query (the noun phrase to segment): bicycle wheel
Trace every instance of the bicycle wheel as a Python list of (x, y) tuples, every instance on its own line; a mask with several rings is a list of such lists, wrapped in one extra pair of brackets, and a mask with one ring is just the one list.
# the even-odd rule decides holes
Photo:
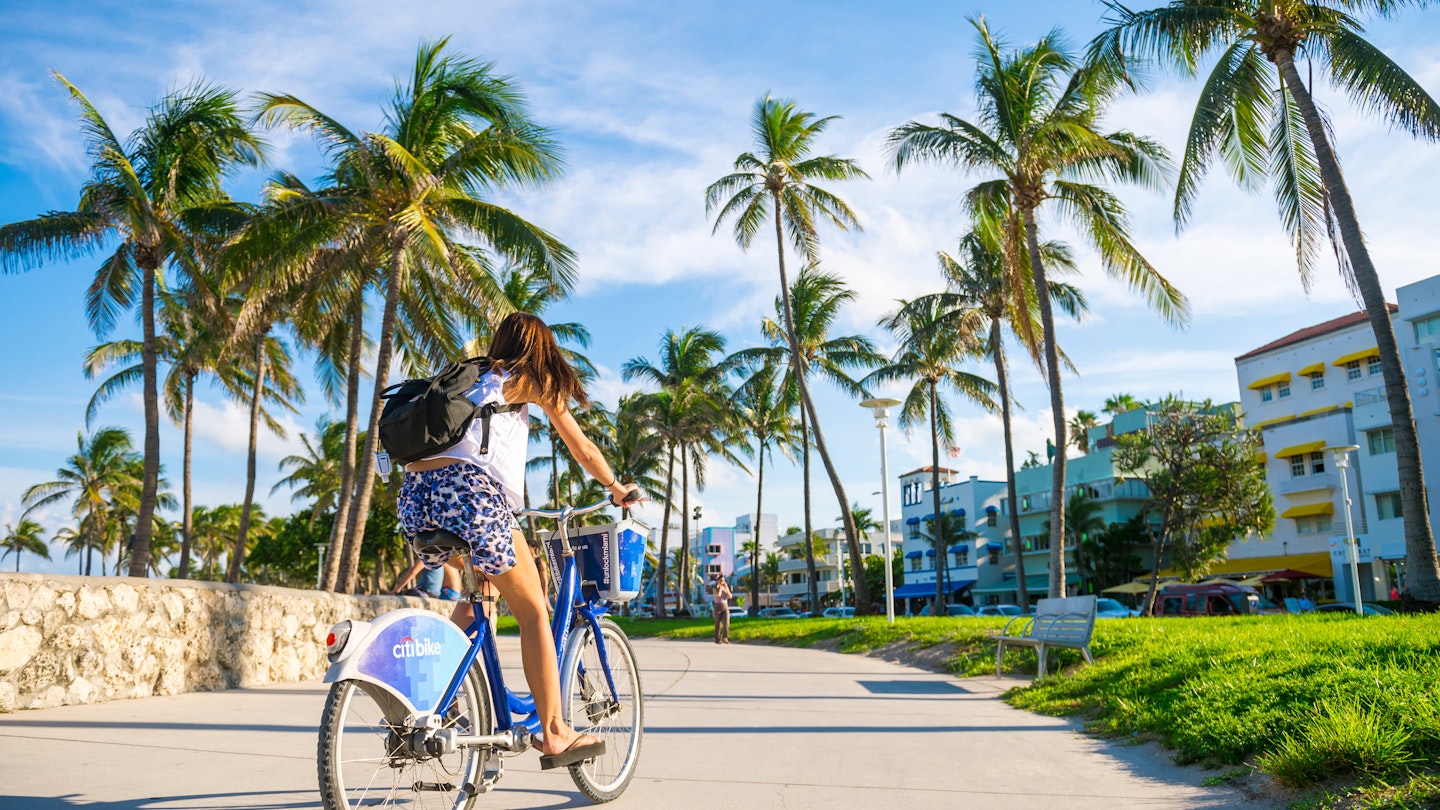
[[(476, 786), (491, 751), (474, 746), (458, 748), (455, 752), (436, 757), (411, 751), (404, 741), (404, 710), (375, 686), (359, 681), (341, 681), (332, 685), (323, 711), (318, 744), (318, 765), (321, 796), (325, 810), (350, 810), (361, 807), (410, 808), (417, 810), (468, 810), (476, 799)], [(493, 734), (493, 721), (486, 683), (478, 670), (473, 670), (462, 684), (452, 709), (445, 715), (444, 728), (454, 728), (462, 734)]]
[[(601, 639), (597, 640), (589, 625), (579, 620), (567, 644), (561, 680), (563, 708), (567, 722), (579, 732), (591, 734), (606, 742), (606, 753), (595, 759), (568, 767), (576, 786), (594, 802), (607, 802), (620, 796), (627, 787), (639, 756), (643, 731), (643, 698), (639, 671), (629, 642), (621, 629), (606, 617), (599, 621)], [(600, 658), (602, 644), (616, 691), (612, 697)]]

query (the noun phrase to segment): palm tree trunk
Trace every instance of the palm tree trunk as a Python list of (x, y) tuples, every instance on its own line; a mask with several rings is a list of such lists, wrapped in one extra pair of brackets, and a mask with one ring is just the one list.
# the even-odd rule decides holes
[(991, 333), (992, 352), (997, 370), (997, 384), (1001, 401), (1001, 410), (1007, 473), (1006, 478), (1009, 509), (1008, 519), (1016, 563), (1017, 593), (1021, 608), (1028, 608), (1029, 598), (1025, 576), (1023, 542), (1020, 532), (1012, 437), (1011, 410), (1008, 388), (1008, 377), (1003, 345), (1003, 337), (998, 319), (993, 319)]
[(813, 612), (818, 609), (818, 595), (817, 570), (815, 565), (811, 507), (811, 458), (808, 419), (802, 409), (801, 418), (801, 431), (803, 451), (803, 518), (807, 571), (809, 610)]
[(1301, 112), (1314, 147), (1326, 192), (1338, 222), (1341, 238), (1377, 342), (1396, 444), (1396, 457), (1405, 536), (1407, 594), (1413, 599), (1434, 604), (1440, 602), (1440, 566), (1431, 525), (1413, 409), (1383, 288), (1361, 233), (1355, 208), (1321, 118), (1288, 50), (1276, 53), (1275, 60)]
[(657, 587), (654, 614), (657, 618), (665, 618), (666, 613), (665, 596), (667, 564), (669, 520), (673, 501), (674, 462), (675, 450), (673, 443), (668, 443), (668, 453), (665, 503), (663, 511), (660, 545), (656, 576)]
[(680, 443), (680, 462), (682, 470), (681, 540), (678, 552), (678, 570), (677, 575), (678, 609), (683, 612), (689, 608), (689, 588), (692, 580), (690, 568), (689, 550), (690, 544), (688, 490), (689, 452), (688, 444)]
[(266, 346), (269, 328), (259, 334), (257, 342), (248, 441), (245, 493), (235, 545), (227, 567), (226, 582), (239, 583), (253, 504), (256, 474), (256, 461), (260, 414), (265, 385), (266, 365)]
[(763, 499), (763, 488), (764, 454), (766, 447), (766, 439), (762, 434), (759, 438), (759, 452), (757, 494), (757, 504), (754, 521), (752, 526), (751, 573), (750, 579), (751, 603), (747, 612), (749, 616), (754, 617), (758, 615), (758, 603), (760, 590), (759, 581), (760, 541), (759, 536)]
[(182, 523), (182, 544), (178, 572), (178, 579), (188, 579), (192, 546), (193, 522), (192, 478), (193, 409), (194, 398), (193, 390), (196, 373), (187, 371), (184, 382), (183, 425), (183, 456), (182, 487), (183, 510)]
[(375, 483), (375, 457), (379, 446), (378, 425), (381, 409), (381, 394), (387, 385), (389, 366), (393, 352), (393, 337), (396, 325), (404, 243), (404, 238), (398, 236), (392, 240), (389, 272), (387, 276), (386, 294), (374, 376), (374, 388), (370, 404), (366, 441), (358, 462), (356, 475), (359, 489), (345, 544), (345, 551), (338, 577), (341, 592), (353, 593), (358, 583), (358, 571), (365, 530)]
[(932, 498), (933, 518), (931, 526), (932, 540), (935, 556), (936, 586), (934, 601), (931, 610), (931, 616), (944, 616), (945, 595), (943, 589), (944, 539), (942, 529), (940, 465), (938, 435), (937, 386), (933, 380), (928, 382), (930, 405), (930, 424), (932, 439)]
[(869, 593), (861, 571), (856, 567), (862, 565), (858, 535), (849, 507), (850, 502), (826, 446), (805, 378), (803, 364), (795, 332), (789, 284), (785, 266), (783, 231), (780, 213), (780, 201), (777, 196), (773, 201), (775, 205), (774, 220), (777, 239), (777, 253), (786, 335), (790, 350), (792, 366), (801, 396), (802, 406), (814, 429), (814, 441), (835, 493), (851, 555), (852, 569), (854, 573), (856, 612), (862, 616), (873, 612)]
[(341, 468), (341, 480), (336, 502), (336, 514), (328, 544), (322, 586), (324, 591), (335, 591), (345, 540), (354, 505), (356, 446), (358, 438), (358, 418), (363, 340), (363, 288), (357, 292), (354, 307), (351, 338), (347, 360), (346, 425)]
[(155, 325), (155, 289), (158, 264), (147, 255), (142, 264), (142, 330), (143, 401), (145, 428), (142, 483), (129, 576), (148, 577), (154, 511), (156, 507), (160, 461), (159, 412), (157, 388), (157, 353)]
[(1052, 485), (1050, 509), (1050, 564), (1048, 597), (1065, 596), (1064, 517), (1064, 497), (1066, 470), (1066, 427), (1053, 312), (1038, 242), (1038, 232), (1033, 208), (1023, 211), (1029, 257), (1042, 321), (1045, 356), (1055, 436), (1054, 441), (1056, 456), (1052, 461)]

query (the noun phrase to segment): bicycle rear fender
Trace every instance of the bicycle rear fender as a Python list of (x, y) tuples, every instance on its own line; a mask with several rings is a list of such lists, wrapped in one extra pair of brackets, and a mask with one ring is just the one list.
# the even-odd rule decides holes
[(335, 640), (327, 650), (332, 663), (322, 680), (326, 683), (353, 680), (377, 687), (400, 704), (412, 717), (433, 713), (450, 680), (462, 662), (471, 641), (451, 621), (431, 612), (412, 607), (385, 613), (370, 622), (348, 621), (337, 624), (331, 631)]

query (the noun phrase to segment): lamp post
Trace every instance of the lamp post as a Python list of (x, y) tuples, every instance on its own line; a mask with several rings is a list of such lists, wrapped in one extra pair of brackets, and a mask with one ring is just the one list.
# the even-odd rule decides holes
[(322, 580), (326, 551), (328, 547), (328, 543), (318, 543), (313, 545), (317, 552), (317, 590), (321, 590), (323, 582)]
[(881, 471), (882, 479), (882, 514), (885, 536), (884, 572), (885, 580), (885, 601), (887, 622), (894, 624), (893, 582), (893, 556), (888, 491), (888, 464), (885, 432), (888, 416), (888, 409), (900, 405), (902, 401), (892, 398), (873, 398), (861, 402), (860, 406), (872, 411), (880, 436)]
[(1348, 550), (1347, 556), (1351, 567), (1351, 583), (1354, 609), (1357, 615), (1364, 615), (1360, 590), (1358, 539), (1354, 535), (1351, 511), (1351, 500), (1347, 480), (1346, 470), (1348, 466), (1349, 454), (1360, 449), (1358, 445), (1347, 445), (1324, 448), (1332, 452), (1336, 468), (1339, 470), (1346, 527), (1345, 544)]

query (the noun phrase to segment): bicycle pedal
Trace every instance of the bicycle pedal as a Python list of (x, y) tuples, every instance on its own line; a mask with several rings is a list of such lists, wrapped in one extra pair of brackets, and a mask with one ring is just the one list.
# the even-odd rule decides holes
[(467, 793), (489, 793), (503, 776), (503, 763), (499, 758), (495, 758), (493, 767), (487, 766), (483, 770), (478, 784), (467, 786)]

